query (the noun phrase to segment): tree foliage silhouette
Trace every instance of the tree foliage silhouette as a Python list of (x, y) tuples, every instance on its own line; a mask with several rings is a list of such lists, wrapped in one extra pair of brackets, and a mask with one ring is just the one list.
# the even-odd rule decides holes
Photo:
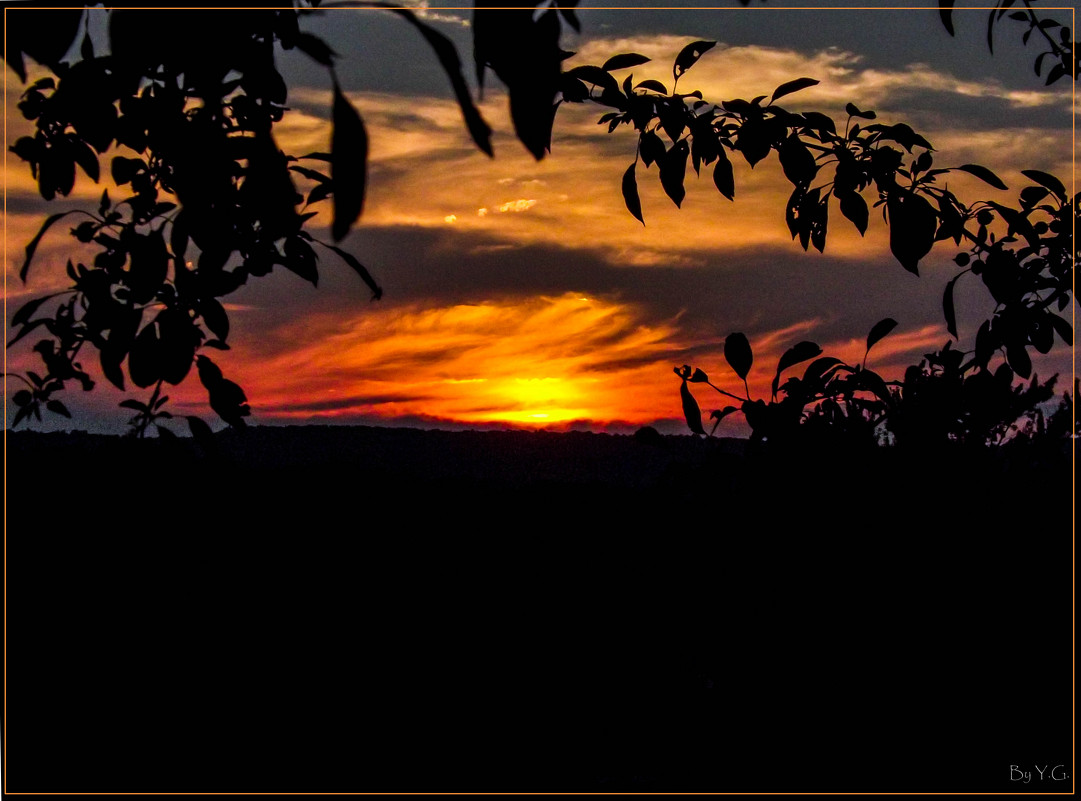
[[(563, 99), (613, 108), (598, 119), (611, 133), (626, 124), (637, 133), (636, 157), (623, 176), (622, 191), (628, 211), (644, 225), (636, 172), (640, 162), (647, 170), (655, 164), (663, 191), (679, 208), (684, 198), (688, 165), (698, 174), (712, 164), (716, 189), (731, 201), (736, 194), (731, 158), (742, 156), (753, 169), (775, 151), (783, 173), (793, 187), (784, 214), (790, 232), (803, 248), (825, 251), (831, 198), (862, 236), (867, 230), (870, 208), (880, 208), (890, 230), (889, 249), (903, 268), (915, 274), (936, 243), (950, 241), (964, 249), (953, 259), (963, 270), (947, 283), (941, 307), (949, 335), (958, 338), (953, 295), (956, 284), (967, 272), (980, 277), (995, 304), (991, 317), (979, 326), (972, 350), (963, 354), (946, 345), (890, 389), (878, 374), (832, 361), (817, 361), (802, 378), (788, 381), (778, 402), (778, 381), (783, 368), (820, 354), (815, 343), (801, 343), (800, 357), (786, 364), (793, 352), (782, 356), (769, 405), (750, 398), (712, 414), (717, 423), (734, 410), (743, 412), (757, 439), (790, 439), (800, 422), (814, 418), (818, 427), (829, 422), (873, 432), (878, 422), (896, 423), (911, 442), (912, 419), (925, 417), (903, 406), (905, 396), (921, 394), (926, 407), (926, 384), (947, 382), (954, 373), (966, 388), (963, 408), (942, 404), (954, 418), (932, 428), (969, 442), (1001, 440), (1000, 429), (1048, 398), (1054, 379), (1042, 386), (1033, 375), (1029, 348), (1048, 354), (1057, 338), (1072, 347), (1073, 327), (1061, 313), (1070, 305), (1076, 252), (1073, 237), (1080, 195), (1070, 199), (1061, 180), (1040, 170), (1021, 170), (1031, 184), (1022, 189), (1015, 207), (991, 199), (965, 203), (939, 181), (953, 171), (969, 173), (1000, 192), (1009, 188), (993, 171), (976, 163), (937, 168), (932, 144), (906, 124), (874, 124), (877, 114), (848, 103), (843, 131), (831, 117), (818, 112), (791, 113), (774, 102), (819, 82), (807, 76), (786, 82), (767, 96), (710, 103), (698, 92), (676, 93), (677, 82), (716, 43), (698, 40), (685, 46), (674, 59), (672, 92), (655, 79), (636, 82), (630, 73), (619, 83), (613, 73), (651, 61), (644, 54), (626, 53), (609, 58), (602, 66), (581, 66), (566, 72)], [(702, 369), (676, 368), (685, 418), (692, 433), (704, 434), (699, 408), (687, 384), (706, 381)], [(725, 358), (743, 381), (751, 360), (745, 337), (738, 333), (726, 341)], [(1028, 390), (1010, 396), (1029, 405), (994, 402), (996, 387), (1015, 376), (1033, 380)], [(990, 422), (976, 409), (987, 402), (998, 411)], [(1001, 354), (1005, 369), (990, 373), (995, 354)], [(880, 337), (872, 329), (867, 348)], [(975, 429), (959, 431), (968, 422)]]
[[(77, 241), (100, 248), (90, 264), (68, 262), (69, 290), (30, 301), (14, 314), (12, 345), (34, 332), (50, 334), (34, 344), (45, 371), (18, 376), (28, 387), (15, 393), (15, 425), (44, 410), (70, 415), (55, 395), (73, 380), (89, 391), (94, 385), (84, 348), (88, 343), (98, 350), (100, 373), (116, 387), (153, 388), (150, 401), (126, 400), (120, 405), (140, 411), (132, 423), (139, 436), (164, 418), (162, 384), (180, 384), (195, 363), (215, 413), (235, 427), (249, 411), (244, 391), (224, 377), (206, 351), (228, 349), (229, 317), (221, 299), (279, 266), (316, 285), (320, 251), (332, 253), (358, 274), (378, 300), (383, 291), (357, 256), (306, 231), (314, 203), (332, 201), (334, 243), (345, 238), (364, 209), (368, 147), (364, 121), (343, 92), (333, 67), (337, 56), (323, 40), (300, 29), (301, 18), (320, 3), (290, 10), (190, 11), (113, 8), (108, 13), (109, 55), (96, 55), (83, 7), (42, 10), (25, 7), (9, 10), (4, 59), (26, 81), (25, 54), (54, 73), (29, 85), (18, 107), (37, 129), (10, 148), (28, 164), (45, 201), (71, 194), (77, 167), (96, 183), (101, 176), (100, 158), (120, 147), (135, 156), (113, 154), (107, 172), (126, 196), (112, 199), (106, 188), (97, 209), (50, 215), (27, 247), (20, 275), (25, 282), (37, 247), (51, 227), (70, 216), (86, 218), (70, 230)], [(474, 14), (478, 78), (490, 67), (509, 87), (512, 117), (519, 137), (538, 159), (549, 149), (559, 64), (565, 54), (557, 48), (561, 24), (554, 10), (534, 18), (531, 8), (496, 14), (480, 8)], [(300, 50), (329, 71), (333, 87), (331, 152), (286, 155), (272, 133), (284, 112), (289, 88), (273, 63), (275, 47)], [(407, 10), (384, 3), (362, 3), (400, 15), (423, 35), (450, 79), (470, 135), (482, 151), (491, 154), (490, 129), (473, 103), (453, 43)], [(297, 175), (315, 183), (305, 198), (296, 188)], [(564, 3), (557, 13), (574, 26), (573, 3)], [(76, 45), (79, 55), (69, 63), (64, 56)], [(34, 317), (49, 304), (53, 313)], [(190, 418), (194, 433), (205, 430)]]
[[(226, 378), (206, 351), (229, 348), (230, 319), (221, 299), (279, 266), (317, 285), (320, 253), (330, 253), (356, 272), (377, 300), (383, 292), (360, 258), (338, 246), (362, 214), (367, 186), (368, 141), (364, 121), (339, 84), (332, 48), (300, 26), (305, 14), (319, 13), (316, 2), (290, 10), (157, 11), (9, 8), (4, 59), (25, 80), (24, 53), (54, 73), (29, 85), (18, 107), (37, 130), (13, 143), (11, 150), (28, 164), (45, 201), (71, 193), (77, 168), (98, 182), (102, 157), (118, 147), (133, 155), (112, 155), (107, 174), (126, 196), (114, 198), (105, 189), (97, 209), (50, 215), (28, 246), (20, 277), (26, 280), (36, 249), (50, 228), (70, 215), (81, 219), (70, 234), (99, 249), (90, 264), (68, 262), (69, 290), (30, 301), (14, 313), (12, 345), (36, 331), (50, 335), (33, 344), (45, 371), (17, 377), (27, 385), (15, 393), (15, 426), (44, 410), (69, 414), (55, 395), (73, 380), (89, 391), (94, 385), (84, 347), (96, 348), (101, 375), (118, 388), (152, 389), (149, 401), (123, 400), (139, 436), (165, 419), (163, 385), (184, 382), (194, 364), (215, 412), (232, 426), (242, 426), (249, 409), (244, 391)], [(691, 42), (674, 57), (671, 91), (659, 81), (614, 77), (650, 60), (638, 53), (617, 54), (601, 65), (562, 70), (561, 27), (579, 27), (574, 0), (511, 9), (480, 2), (473, 12), (474, 59), (480, 87), (489, 68), (506, 85), (515, 134), (537, 160), (548, 153), (558, 104), (591, 102), (610, 109), (599, 119), (613, 131), (627, 124), (638, 134), (634, 160), (623, 175), (622, 190), (629, 213), (644, 222), (638, 191), (638, 167), (656, 167), (664, 193), (679, 207), (688, 169), (711, 168), (714, 185), (730, 201), (736, 194), (731, 160), (741, 156), (753, 167), (775, 153), (793, 189), (783, 212), (791, 234), (804, 249), (825, 250), (831, 202), (863, 235), (872, 208), (880, 208), (890, 227), (890, 249), (903, 268), (914, 273), (937, 241), (954, 240), (962, 272), (948, 285), (942, 308), (950, 334), (957, 337), (951, 290), (964, 273), (979, 275), (998, 306), (980, 328), (973, 353), (961, 372), (983, 376), (1000, 350), (1014, 374), (1030, 377), (1029, 347), (1047, 354), (1056, 336), (1072, 344), (1072, 329), (1059, 313), (1070, 303), (1074, 252), (1071, 230), (1078, 206), (1055, 177), (1031, 170), (1017, 208), (989, 200), (965, 204), (937, 180), (953, 170), (970, 173), (1001, 192), (1007, 188), (993, 172), (976, 164), (937, 168), (931, 143), (906, 124), (875, 124), (876, 113), (848, 103), (844, 128), (824, 113), (790, 113), (776, 102), (819, 81), (799, 77), (760, 97), (709, 102), (699, 92), (677, 93), (679, 81), (715, 44), (709, 41)], [(328, 70), (333, 86), (331, 151), (294, 156), (280, 150), (273, 129), (283, 116), (289, 88), (273, 63), (275, 48), (300, 50)], [(408, 10), (387, 3), (346, 1), (321, 5), (386, 9), (420, 31), (451, 82), (467, 131), (480, 150), (492, 155), (491, 130), (472, 100), (454, 44)], [(316, 203), (332, 202), (331, 243), (317, 239), (306, 227)], [(89, 13), (108, 13), (109, 54), (97, 55), (89, 32)], [(1073, 56), (1068, 31), (1060, 30), (1048, 84), (1068, 73), (1059, 68)], [(855, 373), (834, 365), (816, 378), (851, 395)], [(693, 399), (679, 370), (689, 424)], [(1048, 38), (1051, 27), (1036, 20), (1028, 30)], [(297, 175), (315, 184), (305, 196), (296, 190)], [(1004, 0), (992, 17), (992, 26), (1012, 3)], [(206, 433), (198, 418), (188, 418), (194, 434)]]

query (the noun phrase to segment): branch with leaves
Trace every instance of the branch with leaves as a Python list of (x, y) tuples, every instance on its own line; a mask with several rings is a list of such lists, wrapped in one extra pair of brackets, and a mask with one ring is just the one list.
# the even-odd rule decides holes
[(1056, 336), (1072, 346), (1072, 326), (1060, 313), (1070, 304), (1075, 257), (1072, 229), (1078, 212), (1077, 198), (1070, 200), (1058, 178), (1035, 169), (1022, 172), (1033, 184), (1022, 189), (1016, 208), (993, 200), (966, 204), (939, 182), (951, 172), (964, 172), (1003, 192), (1009, 189), (995, 173), (977, 163), (938, 168), (932, 144), (905, 123), (887, 125), (874, 122), (877, 113), (848, 103), (843, 127), (821, 112), (792, 113), (776, 102), (819, 82), (806, 76), (782, 84), (769, 95), (710, 103), (698, 92), (678, 93), (678, 81), (716, 43), (698, 40), (685, 46), (674, 59), (672, 90), (653, 79), (636, 82), (630, 73), (620, 83), (613, 74), (651, 61), (639, 53), (619, 54), (599, 66), (581, 66), (564, 73), (563, 99), (572, 102), (588, 102), (612, 109), (598, 119), (612, 133), (625, 124), (637, 133), (635, 158), (622, 177), (622, 193), (629, 213), (644, 224), (637, 178), (637, 169), (656, 166), (662, 189), (677, 207), (683, 204), (688, 166), (697, 174), (712, 165), (712, 180), (721, 195), (732, 201), (736, 194), (731, 158), (741, 155), (752, 168), (775, 152), (783, 173), (793, 187), (784, 212), (791, 235), (802, 247), (825, 251), (832, 203), (862, 235), (866, 232), (871, 208), (879, 208), (890, 230), (889, 249), (903, 268), (915, 274), (936, 243), (948, 240), (970, 248), (956, 257), (957, 265), (968, 268), (949, 282), (943, 304), (948, 331), (957, 338), (952, 292), (959, 277), (968, 271), (980, 277), (997, 304), (992, 317), (981, 326), (969, 366), (985, 371), (994, 353), (1000, 352), (1016, 374), (1028, 378), (1032, 371), (1028, 347), (1048, 354)]
[[(1021, 23), (1025, 28), (1021, 36), (1022, 43), (1027, 45), (1032, 41), (1038, 42), (1043, 49), (1034, 61), (1034, 71), (1037, 76), (1043, 77), (1042, 69), (1049, 64), (1044, 85), (1049, 85), (1065, 77), (1072, 77), (1076, 80), (1081, 71), (1081, 61), (1077, 54), (1077, 42), (1072, 39), (1071, 29), (1050, 18), (1041, 18), (1037, 16), (1033, 0), (999, 0), (988, 13), (986, 34), (989, 51), (994, 52), (994, 31), (1004, 16), (1014, 22)], [(953, 15), (955, 2), (951, 0), (941, 0), (939, 9), (942, 23), (951, 36), (955, 36)]]
[[(24, 53), (53, 72), (26, 88), (18, 108), (36, 131), (16, 141), (10, 149), (28, 164), (43, 200), (71, 194), (78, 169), (96, 183), (103, 177), (100, 159), (110, 153), (108, 173), (121, 197), (103, 192), (97, 209), (50, 215), (28, 245), (19, 278), (25, 281), (44, 235), (69, 215), (86, 218), (69, 230), (74, 240), (97, 249), (91, 259), (67, 261), (70, 290), (26, 302), (13, 316), (11, 346), (33, 333), (50, 335), (32, 346), (45, 363), (45, 375), (25, 395), (17, 393), (15, 424), (41, 416), (41, 408), (65, 415), (66, 407), (50, 396), (74, 378), (88, 391), (95, 386), (83, 361), (87, 342), (97, 350), (101, 374), (116, 387), (157, 388), (149, 407), (132, 398), (120, 406), (141, 411), (132, 421), (133, 433), (143, 437), (151, 422), (161, 432), (161, 384), (181, 384), (195, 366), (216, 414), (231, 425), (241, 425), (248, 408), (244, 391), (223, 377), (207, 350), (229, 350), (230, 319), (222, 298), (280, 266), (317, 286), (321, 252), (339, 257), (379, 299), (383, 290), (359, 258), (339, 245), (362, 215), (367, 187), (368, 135), (361, 115), (345, 95), (334, 68), (337, 55), (322, 39), (299, 28), (304, 14), (319, 13), (316, 0), (291, 9), (196, 11), (140, 9), (10, 8), (4, 59), (25, 82)], [(473, 14), (478, 79), (490, 68), (508, 85), (516, 133), (538, 160), (549, 148), (560, 64), (567, 54), (558, 48), (561, 21), (577, 26), (573, 0), (563, 0), (555, 10), (490, 10), (482, 4)], [(283, 118), (288, 89), (273, 60), (277, 49), (297, 49), (328, 70), (332, 88), (330, 153), (284, 154), (274, 138), (274, 127)], [(454, 45), (410, 10), (384, 2), (346, 3), (396, 13), (422, 35), (451, 81), (468, 132), (480, 150), (491, 155), (491, 130), (472, 101)], [(306, 228), (320, 202), (332, 203), (331, 243), (315, 238)], [(109, 55), (96, 55), (89, 29), (90, 13), (108, 13)], [(298, 177), (312, 183), (305, 196), (296, 190)], [(74, 47), (79, 56), (70, 63), (64, 57)]]

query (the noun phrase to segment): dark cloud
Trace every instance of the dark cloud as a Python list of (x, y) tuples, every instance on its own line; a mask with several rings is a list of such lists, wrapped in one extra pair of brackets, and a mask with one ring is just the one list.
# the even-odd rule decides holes
[[(350, 243), (368, 262), (386, 289), (385, 302), (392, 304), (436, 300), (444, 304), (470, 303), (497, 296), (526, 296), (574, 291), (641, 305), (649, 321), (667, 320), (683, 313), (682, 325), (702, 335), (722, 332), (729, 326), (767, 330), (818, 317), (834, 334), (849, 326), (870, 325), (887, 314), (911, 308), (911, 325), (940, 319), (938, 279), (954, 275), (944, 249), (940, 265), (930, 263), (922, 280), (907, 273), (887, 254), (870, 254), (866, 262), (805, 253), (794, 244), (789, 248), (762, 248), (702, 255), (705, 262), (701, 267), (624, 267), (612, 264), (601, 252), (536, 244), (494, 249), (495, 241), (483, 235), (413, 227), (363, 228)], [(346, 287), (336, 275), (328, 281), (329, 294)]]
[(354, 409), (358, 407), (366, 407), (405, 401), (428, 400), (427, 396), (410, 393), (387, 393), (378, 395), (352, 395), (344, 397), (309, 401), (298, 403), (264, 404), (258, 409), (261, 413), (273, 415), (300, 412), (314, 413)]

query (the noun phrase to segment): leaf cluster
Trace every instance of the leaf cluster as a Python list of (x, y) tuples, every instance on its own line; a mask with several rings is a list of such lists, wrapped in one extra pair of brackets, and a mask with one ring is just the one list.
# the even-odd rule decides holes
[[(52, 316), (33, 316), (57, 295), (32, 300), (15, 314), (13, 344), (36, 330), (51, 335), (33, 346), (46, 362), (44, 385), (53, 393), (74, 377), (88, 389), (94, 385), (78, 358), (86, 342), (98, 349), (101, 374), (116, 387), (155, 388), (149, 405), (126, 400), (127, 408), (141, 407), (132, 424), (139, 437), (160, 419), (161, 385), (182, 383), (196, 364), (213, 409), (230, 425), (240, 425), (248, 409), (242, 389), (223, 377), (203, 350), (227, 350), (231, 323), (223, 297), (280, 267), (317, 286), (321, 253), (330, 252), (356, 273), (378, 300), (383, 290), (359, 258), (340, 245), (362, 214), (367, 191), (368, 135), (363, 119), (340, 85), (334, 68), (338, 56), (324, 40), (301, 29), (303, 17), (333, 5), (379, 8), (400, 16), (422, 36), (449, 78), (469, 134), (480, 150), (492, 155), (491, 130), (472, 100), (454, 43), (405, 8), (384, 2), (310, 2), (292, 8), (195, 11), (120, 6), (108, 11), (108, 55), (98, 54), (89, 31), (89, 8), (11, 8), (3, 58), (25, 82), (25, 54), (54, 73), (26, 87), (18, 107), (36, 130), (10, 147), (27, 164), (45, 201), (71, 194), (79, 170), (95, 183), (111, 177), (115, 198), (103, 191), (98, 209), (50, 215), (28, 245), (19, 276), (25, 281), (45, 233), (68, 215), (85, 217), (69, 232), (93, 257), (67, 263), (72, 286)], [(550, 7), (506, 9), (482, 2), (473, 10), (474, 56), (479, 84), (489, 68), (508, 86), (512, 119), (519, 138), (538, 160), (549, 150), (562, 62), (569, 54), (558, 47), (563, 23), (578, 29), (574, 0), (560, 0)], [(275, 65), (276, 50), (299, 50), (328, 71), (332, 87), (330, 151), (294, 156), (279, 149), (273, 132), (286, 110), (288, 87)], [(333, 244), (316, 239), (305, 227), (323, 201), (331, 204)], [(41, 414), (38, 400), (19, 406), (16, 423)]]
[[(810, 77), (782, 83), (771, 95), (709, 103), (697, 92), (678, 94), (653, 79), (637, 82), (629, 74), (620, 84), (611, 73), (650, 61), (644, 54), (628, 53), (613, 57), (600, 67), (579, 67), (565, 74), (571, 83), (570, 98), (614, 108), (599, 118), (611, 132), (626, 124), (637, 133), (636, 157), (622, 177), (622, 194), (630, 214), (645, 224), (636, 176), (639, 163), (648, 169), (656, 163), (663, 191), (678, 206), (682, 205), (688, 164), (696, 173), (713, 164), (713, 181), (724, 198), (735, 198), (732, 159), (739, 153), (753, 169), (773, 152), (793, 189), (784, 212), (791, 235), (805, 248), (825, 249), (832, 199), (861, 235), (867, 231), (870, 208), (879, 208), (889, 228), (890, 251), (903, 268), (915, 274), (936, 243), (950, 240), (969, 249), (954, 258), (965, 270), (947, 283), (942, 309), (949, 334), (958, 337), (953, 288), (968, 271), (980, 277), (996, 304), (991, 317), (981, 325), (963, 373), (988, 373), (994, 354), (1001, 354), (1013, 375), (1031, 377), (1030, 347), (1046, 355), (1057, 337), (1072, 346), (1072, 326), (1061, 314), (1070, 303), (1076, 254), (1072, 237), (1079, 199), (1069, 199), (1061, 180), (1038, 170), (1021, 172), (1033, 184), (1022, 189), (1016, 207), (990, 200), (966, 204), (943, 183), (950, 173), (968, 173), (1000, 192), (1009, 188), (992, 170), (978, 164), (937, 167), (932, 144), (906, 124), (878, 124), (876, 112), (848, 103), (844, 128), (819, 112), (790, 113), (775, 101), (819, 83)], [(755, 432), (788, 430), (806, 420), (802, 409), (813, 403), (815, 421), (875, 421), (878, 411), (853, 392), (875, 393), (881, 378), (861, 369), (858, 386), (855, 375), (836, 378), (845, 368), (830, 371), (830, 393), (825, 386), (792, 384), (777, 406), (746, 398), (744, 413)], [(676, 57), (672, 74), (678, 80), (715, 43), (691, 42)], [(750, 362), (745, 337), (726, 340), (725, 356), (742, 379)], [(682, 405), (692, 432), (705, 433), (687, 386), (689, 372), (681, 386)], [(872, 404), (891, 404), (887, 393), (880, 392)]]
[[(752, 347), (743, 332), (731, 333), (724, 341), (724, 357), (729, 366), (744, 383), (744, 395), (739, 395), (714, 385), (703, 370), (684, 365), (673, 370), (681, 379), (681, 395), (685, 420), (693, 433), (705, 435), (700, 407), (689, 389), (690, 383), (705, 383), (719, 393), (739, 403), (710, 412), (714, 423), (709, 435), (713, 436), (722, 420), (734, 413), (742, 413), (752, 432), (752, 441), (759, 443), (790, 443), (812, 429), (804, 425), (811, 420), (828, 420), (834, 429), (857, 426), (869, 433), (885, 418), (896, 399), (885, 381), (875, 372), (866, 368), (866, 357), (872, 347), (896, 327), (896, 321), (887, 317), (869, 331), (863, 364), (850, 365), (835, 357), (822, 355), (822, 349), (814, 342), (802, 341), (786, 350), (778, 360), (772, 381), (769, 400), (752, 398), (746, 381), (754, 361)], [(789, 369), (806, 362), (810, 362), (801, 375), (791, 375), (782, 382), (782, 377)]]
[[(1057, 375), (1042, 383), (1034, 374), (1028, 384), (1014, 382), (1018, 374), (1004, 361), (994, 371), (975, 365), (949, 343), (906, 370), (902, 381), (887, 381), (865, 365), (870, 348), (896, 328), (897, 322), (887, 317), (869, 331), (863, 363), (852, 365), (832, 356), (823, 356), (820, 346), (806, 340), (788, 349), (778, 361), (769, 400), (751, 398), (745, 381), (754, 360), (750, 346), (742, 332), (729, 335), (724, 344), (725, 360), (745, 385), (744, 398), (714, 385), (703, 370), (685, 365), (674, 370), (681, 379), (681, 400), (688, 429), (705, 436), (701, 410), (688, 385), (703, 382), (722, 395), (739, 403), (711, 411), (712, 437), (723, 418), (741, 412), (752, 431), (752, 442), (777, 448), (811, 444), (835, 447), (842, 443), (864, 446), (886, 443), (923, 453), (950, 444), (972, 447), (998, 446), (1020, 437), (1026, 441), (1069, 438), (1076, 426), (1071, 417), (1073, 401), (1067, 393), (1049, 422), (1040, 406), (1053, 398)], [(810, 361), (802, 376), (791, 376), (782, 383), (781, 376), (790, 367)]]
[[(1038, 17), (1032, 0), (999, 0), (989, 10), (986, 28), (986, 37), (989, 50), (994, 52), (994, 31), (1004, 17), (1024, 27), (1021, 37), (1022, 44), (1028, 45), (1032, 40), (1040, 43), (1043, 48), (1033, 64), (1036, 76), (1043, 77), (1042, 69), (1049, 64), (1045, 79), (1045, 85), (1050, 85), (1062, 78), (1072, 76), (1076, 79), (1081, 72), (1077, 52), (1077, 42), (1072, 39), (1072, 30), (1054, 19)], [(939, 10), (942, 23), (951, 36), (955, 35), (953, 13), (955, 0), (941, 0)]]

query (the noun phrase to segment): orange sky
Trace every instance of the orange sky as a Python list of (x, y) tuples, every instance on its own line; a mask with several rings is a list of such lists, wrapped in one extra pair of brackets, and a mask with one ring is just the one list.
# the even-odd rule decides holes
[[(663, 195), (653, 170), (639, 173), (645, 227), (626, 213), (618, 180), (633, 157), (633, 138), (603, 133), (594, 107), (561, 109), (552, 156), (537, 164), (510, 135), (503, 94), (489, 89), (481, 110), (497, 132), (494, 161), (477, 152), (464, 132), (457, 106), (444, 96), (350, 91), (371, 135), (371, 189), (361, 226), (347, 242), (389, 291), (378, 304), (330, 258), (322, 261), (325, 278), (317, 291), (290, 275), (276, 275), (231, 296), (232, 351), (211, 356), (249, 393), (256, 422), (352, 421), (545, 427), (627, 428), (680, 417), (677, 364), (700, 365), (721, 387), (741, 388), (720, 357), (720, 344), (730, 331), (746, 330), (756, 351), (751, 393), (766, 396), (778, 355), (800, 339), (816, 340), (830, 356), (861, 360), (866, 332), (877, 319), (893, 315), (902, 325), (873, 351), (871, 364), (889, 377), (947, 340), (939, 305), (942, 285), (954, 272), (951, 249), (939, 245), (920, 280), (903, 272), (888, 256), (887, 227), (875, 215), (865, 238), (836, 213), (824, 257), (805, 254), (792, 242), (782, 216), (789, 188), (772, 157), (754, 170), (736, 162), (736, 203), (719, 198), (710, 180), (688, 177), (688, 199), (679, 210)], [(1016, 110), (1068, 107), (1069, 90), (1013, 89), (997, 81), (962, 81), (923, 63), (890, 70), (865, 65), (850, 51), (721, 44), (684, 79), (709, 97), (754, 96), (800, 74), (818, 77), (823, 83), (792, 98), (792, 110), (819, 109), (843, 118), (842, 105), (852, 98), (864, 107), (899, 106), (913, 84), (949, 96), (1000, 104)], [(945, 164), (977, 161), (994, 169), (1013, 187), (1021, 169), (1035, 168), (1070, 175), (1069, 130), (1018, 125), (1024, 114), (961, 135), (945, 113), (916, 110)], [(9, 154), (5, 175), (8, 320), (15, 302), (66, 285), (63, 268), (73, 242), (59, 227), (43, 241), (29, 284), (17, 283), (22, 250), (48, 207), (37, 199), (25, 165)], [(286, 153), (329, 149), (328, 87), (297, 87), (277, 137)], [(581, 46), (573, 63), (598, 62), (613, 52), (638, 51), (658, 60), (637, 70), (635, 78), (661, 77), (687, 36), (672, 34), (595, 37)], [(109, 409), (124, 396), (102, 382), (92, 398), (72, 390), (71, 407), (99, 420), (127, 418)], [(210, 414), (195, 374), (170, 392), (176, 412)], [(16, 110), (18, 80), (8, 71), (7, 113), (9, 142), (29, 129)], [(960, 306), (963, 323), (989, 311), (976, 284)], [(72, 199), (91, 205), (102, 191), (81, 174)], [(987, 188), (964, 176), (949, 184), (960, 195)], [(31, 366), (25, 349), (9, 352), (9, 370)], [(704, 412), (727, 404), (719, 396), (698, 392)], [(864, 268), (873, 278), (848, 285), (828, 271), (858, 277)], [(1061, 357), (1036, 369), (1070, 369)]]

